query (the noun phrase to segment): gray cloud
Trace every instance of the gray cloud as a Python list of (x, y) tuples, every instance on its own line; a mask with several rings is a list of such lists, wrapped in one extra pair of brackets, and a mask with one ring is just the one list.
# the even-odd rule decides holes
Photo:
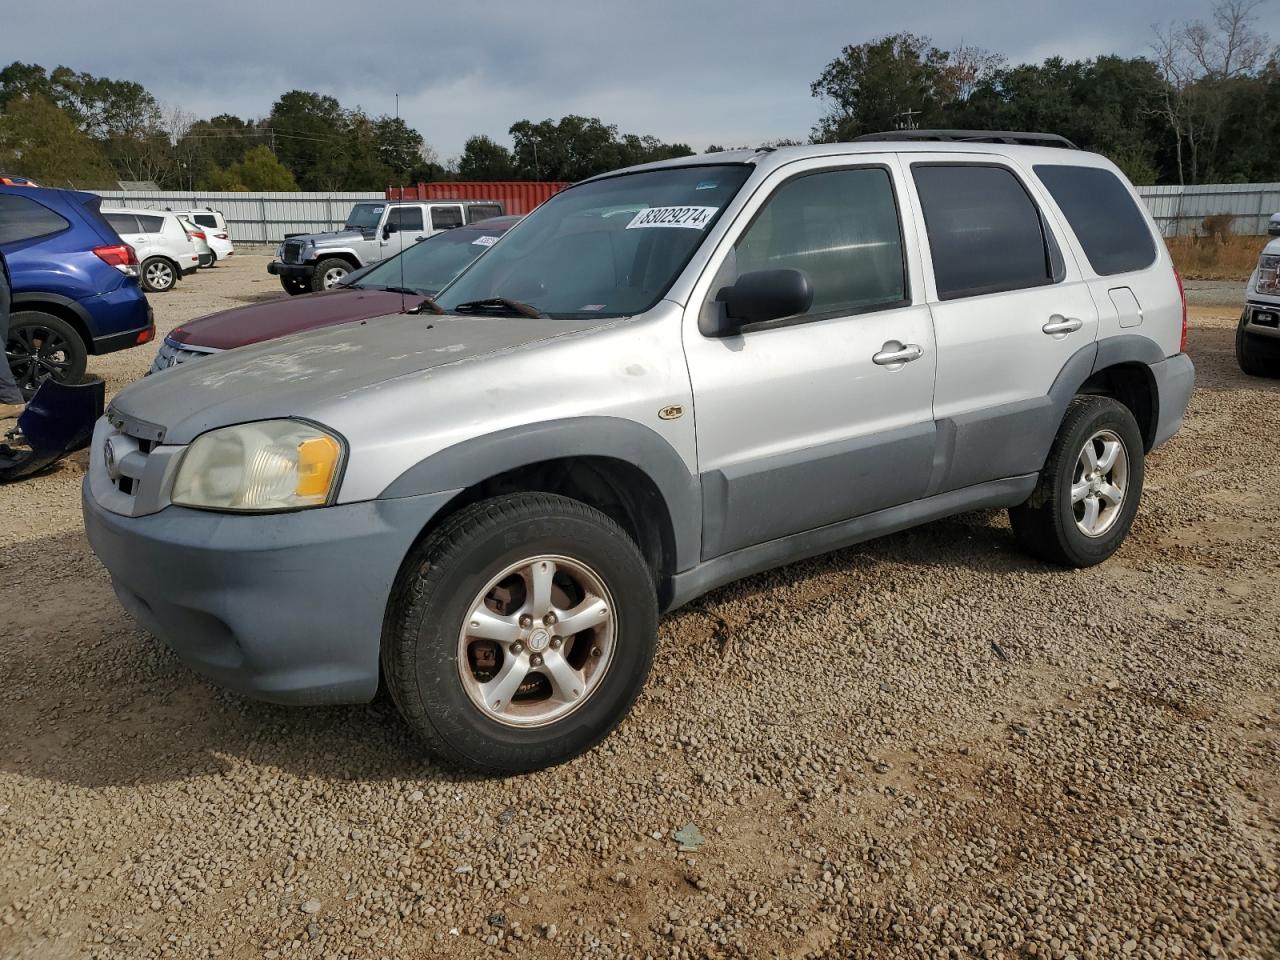
[(226, 112), (248, 117), (264, 115), (277, 95), (294, 88), (322, 91), (373, 113), (391, 113), (399, 91), (402, 115), (446, 158), (458, 154), (467, 135), (482, 132), (504, 142), (511, 122), (576, 113), (600, 117), (626, 132), (649, 133), (702, 150), (710, 143), (741, 144), (805, 135), (823, 108), (809, 94), (809, 84), (843, 46), (904, 29), (929, 36), (943, 48), (963, 42), (1002, 52), (1014, 63), (1058, 54), (1072, 59), (1101, 53), (1144, 54), (1155, 22), (1206, 15), (1209, 0), (1155, 0), (1010, 3), (988, 0), (946, 5), (912, 0), (884, 4), (816, 0), (748, 5), (728, 0), (648, 0), (642, 3), (579, 0), (439, 6), (396, 0), (366, 6), (314, 0), (307, 4), (169, 5), (161, 18), (109, 17), (88, 3), (27, 5), (21, 17), (6, 17), (0, 35), (0, 58), (71, 67), (143, 83), (160, 100), (203, 116)]

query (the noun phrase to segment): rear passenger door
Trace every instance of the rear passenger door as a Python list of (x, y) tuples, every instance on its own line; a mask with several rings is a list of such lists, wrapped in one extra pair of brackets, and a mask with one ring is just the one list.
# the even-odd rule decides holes
[[(797, 162), (779, 171), (756, 192), (719, 245), (697, 285), (685, 315), (683, 337), (693, 393), (704, 518), (702, 550), (704, 559), (914, 500), (928, 485), (935, 447), (932, 402), (935, 351), (928, 307), (923, 304), (918, 265), (900, 220), (901, 170), (892, 158), (868, 156), (844, 164), (828, 159)], [(744, 328), (739, 335), (720, 338), (703, 335), (698, 321), (702, 312), (724, 309), (716, 294), (745, 273), (778, 269), (803, 270), (814, 289), (813, 305), (805, 314)]]
[(1099, 317), (1087, 284), (1037, 186), (1001, 156), (905, 155), (918, 208), (920, 234), (925, 240), (928, 294), (938, 344), (933, 413), (938, 426), (939, 462), (929, 495), (997, 479), (1033, 473), (1041, 469), (1062, 414), (1061, 401), (1049, 395), (1064, 366), (1084, 364), (1083, 375), (1090, 370)]

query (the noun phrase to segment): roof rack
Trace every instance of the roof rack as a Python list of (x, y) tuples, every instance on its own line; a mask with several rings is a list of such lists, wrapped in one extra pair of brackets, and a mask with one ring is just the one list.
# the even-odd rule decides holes
[(1062, 136), (1055, 134), (1032, 132), (970, 130), (936, 130), (914, 129), (877, 132), (856, 137), (853, 142), (876, 141), (922, 141), (1000, 143), (1056, 147), (1070, 149), (1079, 149), (1074, 143)]

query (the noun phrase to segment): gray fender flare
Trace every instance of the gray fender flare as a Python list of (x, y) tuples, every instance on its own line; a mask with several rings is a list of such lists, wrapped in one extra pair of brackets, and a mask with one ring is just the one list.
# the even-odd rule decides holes
[(404, 471), (381, 492), (379, 499), (396, 498), (467, 488), (498, 474), (540, 462), (571, 457), (601, 457), (625, 462), (639, 469), (651, 480), (665, 503), (671, 521), (675, 571), (686, 570), (698, 562), (701, 532), (701, 494), (698, 476), (691, 474), (675, 449), (657, 433), (633, 421), (621, 418), (592, 416), (562, 419), (515, 427), (472, 438), (439, 451)]

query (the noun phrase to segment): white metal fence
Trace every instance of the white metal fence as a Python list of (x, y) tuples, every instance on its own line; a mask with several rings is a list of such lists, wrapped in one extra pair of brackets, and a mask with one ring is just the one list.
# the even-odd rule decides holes
[(138, 192), (130, 191), (94, 191), (104, 198), (105, 204), (137, 208), (170, 209), (174, 211), (210, 207), (223, 213), (233, 241), (239, 243), (277, 243), (288, 233), (314, 232), (334, 229), (342, 225), (354, 202), (385, 199), (382, 192), (344, 192), (322, 193), (286, 192), (201, 192), (179, 191)]
[[(169, 191), (148, 192), (96, 191), (111, 203), (131, 207), (182, 210), (209, 206), (221, 211), (227, 219), (232, 239), (241, 243), (278, 243), (285, 234), (328, 230), (340, 227), (354, 202), (384, 199), (380, 192), (345, 192), (323, 193), (285, 192), (253, 193)], [(1179, 186), (1146, 186), (1137, 188), (1165, 236), (1189, 235), (1193, 232), (1207, 233), (1205, 218), (1225, 215), (1231, 218), (1226, 229), (1241, 235), (1265, 235), (1270, 214), (1280, 211), (1280, 183), (1257, 184), (1219, 184)]]

